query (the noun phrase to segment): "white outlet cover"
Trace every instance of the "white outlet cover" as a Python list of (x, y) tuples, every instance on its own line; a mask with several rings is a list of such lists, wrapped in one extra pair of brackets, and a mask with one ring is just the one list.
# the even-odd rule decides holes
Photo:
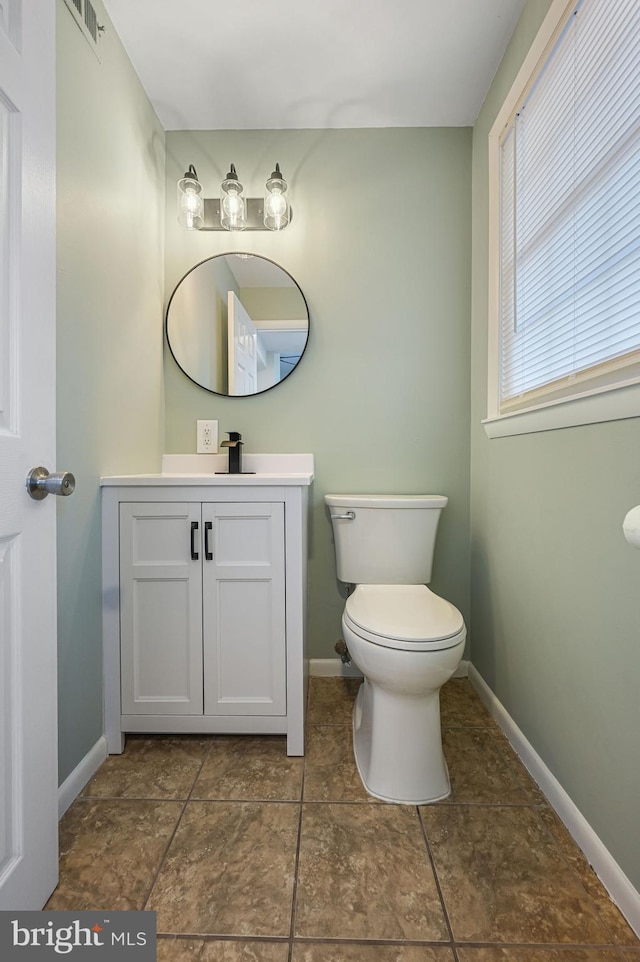
[(197, 443), (196, 450), (198, 454), (214, 454), (218, 452), (218, 420), (197, 420)]

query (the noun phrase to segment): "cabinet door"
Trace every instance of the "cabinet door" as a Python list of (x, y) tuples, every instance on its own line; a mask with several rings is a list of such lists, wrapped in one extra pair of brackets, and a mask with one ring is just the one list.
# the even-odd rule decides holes
[[(121, 645), (122, 714), (201, 714), (203, 709), (202, 674), (202, 594), (200, 536), (201, 532), (200, 504), (180, 503), (121, 503), (120, 514)], [(198, 557), (192, 557), (192, 545)]]
[(286, 715), (286, 666), (284, 536), (284, 505), (280, 503), (211, 503), (202, 505), (204, 528), (210, 527), (203, 535), (204, 687), (205, 714), (244, 715)]

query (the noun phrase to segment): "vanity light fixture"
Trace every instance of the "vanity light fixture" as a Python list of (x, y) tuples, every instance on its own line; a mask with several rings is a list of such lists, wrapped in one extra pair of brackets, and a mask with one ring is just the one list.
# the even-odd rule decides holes
[(210, 230), (247, 231), (264, 230), (279, 231), (287, 227), (293, 215), (288, 197), (288, 185), (283, 177), (277, 162), (275, 168), (266, 182), (264, 198), (246, 198), (234, 164), (230, 164), (230, 169), (221, 185), (219, 200), (202, 197), (202, 188), (198, 180), (195, 168), (192, 164), (178, 184), (178, 222), (187, 230)]

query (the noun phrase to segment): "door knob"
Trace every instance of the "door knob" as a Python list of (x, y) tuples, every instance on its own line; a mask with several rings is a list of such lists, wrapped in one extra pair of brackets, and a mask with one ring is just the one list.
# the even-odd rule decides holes
[(75, 489), (75, 476), (69, 472), (65, 472), (50, 474), (46, 468), (40, 466), (34, 468), (27, 477), (26, 482), (27, 491), (33, 500), (42, 500), (49, 494), (61, 496), (70, 496)]

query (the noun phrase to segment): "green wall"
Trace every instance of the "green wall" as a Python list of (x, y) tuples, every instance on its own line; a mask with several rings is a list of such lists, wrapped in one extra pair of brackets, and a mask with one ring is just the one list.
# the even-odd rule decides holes
[(473, 145), (472, 405), (471, 444), (472, 513), (471, 518), (472, 662), (632, 882), (640, 889), (640, 834), (638, 830), (640, 701), (637, 692), (640, 658), (637, 594), (640, 574), (640, 554), (625, 543), (620, 526), (627, 510), (640, 501), (640, 421), (633, 419), (489, 440), (480, 422), (486, 415), (487, 303), (487, 135), (549, 6), (551, 0), (529, 0), (474, 128)]
[[(471, 129), (414, 129), (179, 132), (167, 132), (166, 301), (183, 273), (205, 257), (235, 249), (264, 255), (284, 267), (299, 283), (310, 309), (310, 339), (301, 363), (287, 380), (273, 390), (252, 398), (222, 398), (191, 384), (165, 350), (166, 452), (194, 452), (197, 418), (218, 418), (220, 431), (240, 430), (246, 443), (245, 452), (313, 452), (317, 475), (312, 491), (309, 584), (311, 657), (333, 657), (344, 601), (336, 582), (331, 530), (322, 499), (325, 492), (426, 492), (447, 494), (451, 498), (440, 525), (432, 586), (468, 614), (470, 211)], [(259, 196), (276, 160), (291, 185), (293, 220), (286, 232), (277, 233), (186, 232), (175, 221), (175, 181), (194, 163), (206, 196), (215, 196), (229, 164), (234, 161), (247, 196)]]
[(106, 23), (98, 61), (62, 1), (57, 1), (57, 230), (58, 266), (57, 289), (57, 468), (73, 471), (78, 484), (74, 495), (58, 504), (58, 593), (60, 776), (61, 783), (102, 735), (101, 550), (99, 476), (112, 473), (158, 470), (162, 448), (162, 373), (164, 132), (100, 3), (95, 0), (100, 23)]

